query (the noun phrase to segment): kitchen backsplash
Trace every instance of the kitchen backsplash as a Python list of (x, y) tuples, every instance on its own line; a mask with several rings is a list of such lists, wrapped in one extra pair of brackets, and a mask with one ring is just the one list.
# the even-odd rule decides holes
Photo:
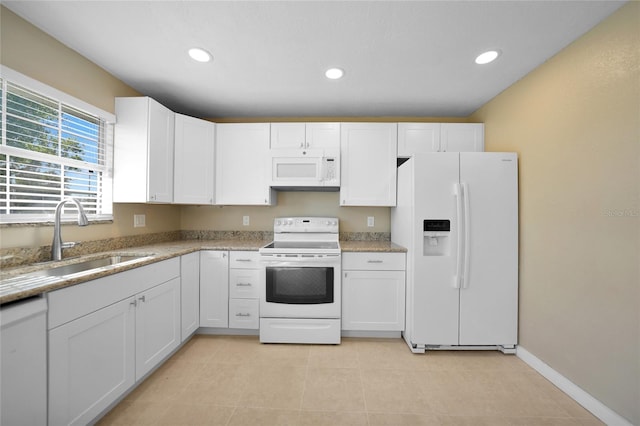
[[(157, 233), (127, 236), (105, 239), (89, 241), (77, 242), (75, 246), (64, 250), (64, 258), (108, 251), (178, 240), (182, 238), (181, 231), (172, 231)], [(0, 250), (0, 267), (5, 268), (26, 265), (34, 263), (50, 261), (51, 257), (51, 245), (46, 246), (32, 247), (4, 248)]]
[[(176, 231), (137, 235), (90, 241), (78, 242), (73, 248), (65, 249), (64, 254), (65, 258), (102, 252), (173, 241), (188, 240), (256, 240), (267, 241), (273, 239), (273, 231), (227, 231), (191, 230), (189, 231)], [(47, 246), (7, 248), (0, 249), (0, 268), (8, 268), (49, 261), (51, 257), (51, 245)], [(340, 232), (340, 241), (390, 241), (390, 232)]]

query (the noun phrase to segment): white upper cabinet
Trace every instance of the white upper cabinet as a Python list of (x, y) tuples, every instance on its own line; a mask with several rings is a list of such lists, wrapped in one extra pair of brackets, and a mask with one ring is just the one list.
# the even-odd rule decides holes
[(271, 123), (271, 141), (270, 145), (271, 149), (339, 149), (340, 145), (340, 123), (322, 123)]
[(269, 152), (270, 130), (270, 123), (224, 123), (216, 125), (215, 174), (215, 196), (216, 204), (231, 205), (270, 205), (275, 198), (269, 185), (271, 172), (271, 165)]
[(484, 125), (481, 123), (398, 123), (398, 157), (409, 157), (417, 153), (436, 152), (443, 152), (484, 151)]
[(398, 123), (398, 157), (408, 157), (416, 153), (431, 152), (437, 152), (439, 148), (440, 136), (440, 123)]
[(480, 152), (484, 151), (484, 124), (480, 123), (442, 123), (441, 128), (440, 151), (445, 152), (463, 152), (467, 151), (476, 152)]
[(192, 204), (205, 205), (214, 203), (214, 158), (215, 124), (211, 122), (175, 113), (175, 146), (174, 191), (173, 202), (179, 204)]
[(345, 206), (396, 206), (396, 183), (397, 123), (341, 123), (341, 172), (340, 205)]
[(117, 120), (114, 137), (114, 163), (113, 202), (144, 202), (171, 203), (173, 199), (174, 135), (174, 113), (149, 97), (133, 97), (115, 99)]

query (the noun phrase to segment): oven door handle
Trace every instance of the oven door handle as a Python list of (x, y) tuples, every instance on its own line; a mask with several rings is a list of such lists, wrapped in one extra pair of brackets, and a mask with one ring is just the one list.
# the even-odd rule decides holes
[(266, 261), (262, 262), (264, 267), (269, 268), (275, 268), (298, 267), (337, 267), (340, 265), (340, 261), (322, 262), (324, 261), (310, 261), (307, 259), (303, 259), (299, 261)]

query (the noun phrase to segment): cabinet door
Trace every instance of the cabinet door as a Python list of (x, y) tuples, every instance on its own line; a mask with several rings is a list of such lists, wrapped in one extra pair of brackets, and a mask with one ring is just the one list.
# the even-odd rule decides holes
[(373, 331), (404, 331), (405, 307), (405, 271), (344, 271), (342, 285), (343, 298), (342, 303), (342, 330)]
[(180, 344), (180, 279), (176, 278), (163, 284), (157, 286), (137, 295), (136, 322), (136, 381), (141, 378), (166, 357)]
[(397, 140), (397, 123), (342, 123), (341, 128), (341, 172), (340, 205), (347, 206), (396, 206), (396, 170)]
[(175, 114), (175, 121), (174, 196), (172, 202), (182, 204), (213, 204), (214, 200), (214, 147), (215, 127), (214, 123), (179, 114)]
[(200, 256), (198, 252), (181, 256), (181, 312), (181, 340), (183, 341), (199, 328), (199, 302)]
[(229, 270), (228, 255), (226, 251), (200, 251), (200, 326), (205, 327), (228, 327), (228, 274)]
[(409, 157), (417, 153), (436, 152), (439, 150), (441, 127), (441, 123), (398, 123), (398, 157)]
[(254, 123), (248, 124), (226, 123), (216, 125), (216, 169), (215, 194), (216, 204), (237, 205), (269, 205), (272, 201), (270, 185), (271, 165), (269, 153), (270, 125), (266, 123)]
[(130, 298), (104, 308), (53, 329), (49, 333), (49, 425), (86, 425), (112, 403), (123, 393), (135, 383), (135, 312), (134, 299)]
[(271, 136), (270, 145), (271, 149), (297, 149), (305, 147), (305, 123), (271, 123)]
[(340, 149), (340, 123), (306, 123), (306, 148), (323, 149)]
[(174, 113), (154, 100), (149, 97), (148, 152), (148, 200), (152, 202), (169, 203), (173, 201), (173, 185), (174, 181), (173, 177), (174, 157)]
[(480, 152), (484, 151), (484, 125), (481, 123), (441, 123), (440, 152), (459, 152), (472, 151)]

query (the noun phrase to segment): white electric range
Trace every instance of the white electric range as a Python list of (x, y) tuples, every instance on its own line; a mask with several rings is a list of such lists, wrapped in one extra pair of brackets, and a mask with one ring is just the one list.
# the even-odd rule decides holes
[(264, 343), (340, 344), (341, 312), (341, 251), (339, 243), (339, 222), (337, 218), (327, 217), (287, 217), (274, 219), (274, 241), (259, 250), (262, 266), (260, 292), (260, 341)]

